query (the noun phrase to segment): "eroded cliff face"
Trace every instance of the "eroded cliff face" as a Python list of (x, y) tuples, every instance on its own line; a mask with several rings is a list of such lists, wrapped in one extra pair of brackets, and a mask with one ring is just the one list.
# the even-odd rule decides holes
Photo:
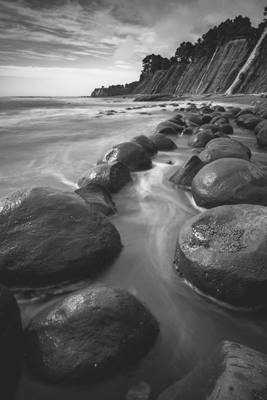
[[(153, 73), (149, 73), (138, 82), (131, 86), (128, 93), (135, 94), (156, 94), (160, 93), (178, 95), (196, 95), (208, 93), (258, 93), (267, 92), (267, 28), (254, 48), (246, 39), (236, 39), (216, 48), (213, 54), (205, 56), (190, 64), (182, 63), (174, 65), (169, 70), (160, 70)], [(114, 95), (112, 91), (105, 89), (95, 96)]]
[(179, 64), (170, 68), (168, 71), (158, 71), (154, 74), (151, 74), (137, 86), (134, 92), (146, 94), (152, 93), (164, 93), (181, 95), (188, 94), (199, 94), (212, 92), (224, 93), (234, 80), (249, 56), (251, 49), (246, 39), (240, 39), (229, 42), (221, 47), (216, 48), (215, 52), (210, 57), (203, 57), (190, 64)]

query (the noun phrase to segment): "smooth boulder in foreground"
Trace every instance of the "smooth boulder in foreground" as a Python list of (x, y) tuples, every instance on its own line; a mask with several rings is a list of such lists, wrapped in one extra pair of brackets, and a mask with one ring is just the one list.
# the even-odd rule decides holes
[(209, 208), (225, 204), (254, 204), (267, 205), (267, 175), (261, 168), (254, 164), (243, 159), (233, 158), (222, 158), (206, 165), (197, 173), (192, 182), (192, 194), (197, 205), (202, 207)]
[(20, 375), (22, 362), (22, 328), (19, 308), (15, 299), (9, 290), (0, 284), (0, 398), (4, 400), (14, 400), (17, 386)]
[(250, 348), (234, 342), (224, 341), (218, 346), (213, 354), (208, 359), (201, 362), (187, 376), (170, 387), (159, 396), (157, 400), (266, 400), (267, 396), (267, 355)]
[(110, 163), (116, 161), (120, 162), (128, 167), (131, 172), (140, 171), (149, 169), (153, 166), (151, 160), (149, 156), (142, 146), (136, 143), (132, 142), (123, 142), (115, 146), (104, 155), (103, 161)]
[(116, 192), (120, 190), (127, 184), (132, 180), (128, 167), (120, 162), (114, 162), (112, 163), (101, 163), (95, 166), (86, 173), (78, 182), (78, 187), (83, 187), (89, 184), (97, 184), (110, 191), (111, 192)]
[(267, 306), (267, 208), (261, 206), (244, 204), (244, 205), (225, 206), (217, 207), (202, 213), (188, 220), (181, 229), (177, 243), (175, 258), (175, 265), (188, 281), (204, 293), (226, 303), (240, 307), (252, 307)]
[(91, 276), (112, 262), (121, 250), (122, 246), (119, 233), (106, 217), (99, 213), (91, 212), (84, 201), (76, 193), (62, 192), (55, 189), (42, 187), (17, 192), (1, 202), (0, 221), (0, 281), (9, 285), (39, 285), (69, 279), (73, 280), (78, 278)]
[(176, 149), (177, 149), (177, 147), (176, 145), (171, 139), (164, 135), (157, 133), (159, 134), (155, 134), (149, 137), (157, 147), (159, 151), (170, 151)]
[(132, 295), (124, 290), (100, 286), (90, 286), (66, 297), (45, 309), (33, 318), (26, 330), (27, 360), (32, 373), (45, 380), (56, 383), (66, 383), (79, 382), (92, 383), (99, 379), (109, 377), (124, 369), (128, 368), (144, 356), (153, 345), (159, 330), (157, 322), (148, 309)]

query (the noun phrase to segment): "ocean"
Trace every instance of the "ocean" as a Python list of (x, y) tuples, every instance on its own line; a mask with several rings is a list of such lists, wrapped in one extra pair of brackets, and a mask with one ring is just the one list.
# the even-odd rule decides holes
[[(267, 353), (266, 329), (267, 319), (263, 313), (246, 313), (224, 307), (192, 290), (178, 275), (173, 267), (175, 244), (182, 225), (187, 219), (201, 211), (194, 203), (189, 193), (178, 189), (168, 181), (168, 177), (194, 152), (188, 147), (186, 138), (180, 138), (177, 150), (170, 152), (160, 152), (153, 161), (153, 168), (148, 171), (133, 173), (133, 182), (113, 197), (119, 212), (110, 218), (121, 234), (124, 249), (114, 263), (97, 278), (97, 282), (126, 289), (146, 304), (160, 323), (160, 335), (151, 351), (134, 367), (113, 378), (91, 385), (66, 387), (50, 385), (36, 380), (25, 369), (20, 383), (16, 400), (138, 400), (154, 400), (162, 390), (185, 375), (199, 360), (207, 358), (221, 340), (236, 341)], [(157, 124), (173, 114), (177, 105), (173, 103), (139, 103), (127, 98), (103, 99), (81, 98), (0, 98), (0, 198), (19, 189), (40, 186), (49, 186), (69, 191), (77, 189), (77, 181), (87, 169), (97, 162), (112, 145), (131, 139), (135, 136), (152, 134)], [(65, 284), (37, 289), (13, 289), (20, 306), (24, 326), (41, 309), (61, 296), (91, 283), (83, 281), (73, 284)], [(246, 140), (251, 144), (255, 139), (246, 132)]]

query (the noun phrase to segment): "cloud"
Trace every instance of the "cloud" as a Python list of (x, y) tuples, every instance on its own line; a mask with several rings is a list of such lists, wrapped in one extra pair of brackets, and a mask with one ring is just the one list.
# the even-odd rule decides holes
[[(134, 80), (139, 76), (142, 58), (146, 55), (153, 53), (171, 56), (180, 42), (184, 40), (194, 41), (214, 24), (218, 23), (227, 18), (232, 18), (239, 14), (248, 15), (255, 24), (261, 21), (266, 0), (108, 0), (0, 0), (0, 65), (14, 65), (24, 67), (53, 68), (96, 69), (109, 71), (113, 70), (115, 74), (124, 73), (131, 70), (131, 77), (134, 70)], [(100, 86), (102, 80), (93, 83)]]

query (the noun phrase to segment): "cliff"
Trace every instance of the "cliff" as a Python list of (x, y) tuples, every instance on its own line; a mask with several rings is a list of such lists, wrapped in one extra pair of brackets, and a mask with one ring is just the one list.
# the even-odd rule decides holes
[[(168, 70), (158, 70), (153, 73), (142, 74), (140, 81), (135, 83), (126, 90), (128, 94), (155, 94), (160, 93), (178, 95), (198, 95), (208, 93), (259, 93), (267, 91), (267, 30), (266, 28), (256, 45), (252, 47), (250, 42), (247, 39), (241, 38), (229, 41), (223, 45), (217, 47), (213, 54), (202, 57), (193, 62), (187, 63), (180, 62), (171, 66)], [(107, 96), (114, 95), (110, 88), (105, 89), (98, 89), (101, 96)], [(94, 95), (98, 95), (98, 92), (94, 91)]]
[(132, 94), (134, 90), (140, 82), (136, 81), (138, 82), (134, 82), (124, 85), (113, 85), (106, 88), (103, 85), (101, 88), (97, 88), (92, 92), (91, 97), (103, 97), (120, 96)]

